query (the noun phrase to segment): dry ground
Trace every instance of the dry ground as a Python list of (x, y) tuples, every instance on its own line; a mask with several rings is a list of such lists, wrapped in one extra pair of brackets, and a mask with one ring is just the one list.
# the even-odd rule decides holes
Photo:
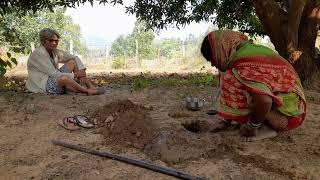
[[(174, 168), (210, 179), (320, 179), (320, 143), (319, 104), (309, 103), (309, 110), (307, 118), (302, 127), (289, 133), (283, 134), (273, 139), (249, 143), (242, 142), (239, 137), (237, 129), (219, 133), (193, 132), (187, 130), (182, 124), (191, 121), (198, 121), (204, 124), (216, 121), (218, 117), (206, 115), (205, 111), (211, 104), (207, 103), (205, 108), (200, 111), (189, 111), (185, 109), (182, 94), (191, 94), (204, 98), (210, 103), (211, 87), (184, 86), (176, 87), (152, 87), (139, 91), (133, 91), (130, 87), (120, 86), (109, 90), (107, 94), (98, 96), (69, 95), (57, 96), (48, 96), (35, 94), (8, 92), (1, 92), (0, 99), (0, 169), (1, 179), (174, 179), (174, 178), (120, 162), (83, 153), (52, 145), (49, 141), (56, 139), (65, 141), (101, 151), (106, 151), (135, 158), (160, 165)], [(96, 127), (92, 129), (83, 129), (72, 132), (61, 127), (57, 124), (62, 118), (77, 114), (87, 115), (96, 123)]]

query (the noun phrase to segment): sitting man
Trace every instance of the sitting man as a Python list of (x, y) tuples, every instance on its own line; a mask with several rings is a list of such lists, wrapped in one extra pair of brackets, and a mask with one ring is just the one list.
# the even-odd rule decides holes
[[(57, 49), (59, 42), (60, 36), (58, 32), (52, 29), (45, 28), (40, 31), (39, 36), (41, 42), (41, 46), (35, 49), (30, 55), (27, 63), (28, 75), (28, 79), (26, 83), (26, 86), (29, 91), (36, 93), (63, 94), (67, 91), (78, 93), (85, 93), (89, 95), (97, 95), (105, 93), (105, 88), (95, 88), (87, 77), (85, 72), (86, 68), (79, 58), (61, 50)], [(58, 66), (59, 63), (65, 63), (60, 69)]]

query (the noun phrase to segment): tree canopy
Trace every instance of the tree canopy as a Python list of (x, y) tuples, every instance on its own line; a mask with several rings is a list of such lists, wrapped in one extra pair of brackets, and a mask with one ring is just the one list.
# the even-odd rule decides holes
[[(176, 0), (172, 1), (162, 0), (151, 1), (147, 0), (136, 0), (134, 5), (126, 7), (128, 13), (135, 14), (141, 20), (145, 21), (149, 28), (163, 29), (169, 26), (179, 26), (187, 24), (193, 21), (197, 22), (205, 20), (206, 21), (211, 21), (221, 27), (226, 27), (230, 28), (237, 27), (244, 31), (261, 34), (263, 33), (263, 29), (257, 17), (254, 12), (254, 8), (250, 4), (250, 0), (225, 0), (221, 1), (217, 0), (203, 0), (199, 1), (193, 0), (188, 0), (180, 1)], [(80, 4), (88, 2), (92, 4), (95, 0), (59, 0), (55, 1), (49, 0), (36, 0), (32, 1), (16, 0), (9, 1), (5, 0), (0, 3), (0, 14), (5, 14), (14, 11), (14, 12), (18, 11), (24, 13), (36, 12), (39, 9), (49, 9), (53, 10), (55, 6), (75, 7)], [(100, 4), (110, 3), (113, 4), (123, 4), (123, 0), (99, 0)]]
[(56, 30), (60, 33), (62, 41), (59, 45), (61, 49), (68, 49), (69, 40), (73, 40), (75, 45), (75, 51), (78, 53), (84, 53), (85, 49), (85, 45), (80, 41), (80, 26), (73, 23), (71, 17), (65, 15), (65, 8), (57, 8), (54, 13), (49, 11), (50, 10), (38, 11), (37, 13), (23, 16), (18, 16), (17, 13), (9, 13), (5, 15), (0, 20), (0, 43), (3, 45), (9, 46), (9, 48), (16, 52), (29, 53), (31, 49), (30, 44), (32, 42), (39, 44), (38, 35), (39, 31), (44, 28), (52, 28)]
[(113, 43), (111, 47), (111, 54), (115, 56), (133, 57), (138, 53), (139, 58), (149, 58), (153, 56), (155, 51), (153, 49), (153, 44), (152, 44), (155, 37), (154, 33), (151, 31), (146, 29), (146, 27), (145, 22), (141, 22), (137, 21), (133, 30), (130, 34), (126, 36), (122, 35), (117, 38)]
[[(190, 34), (188, 38), (184, 40), (184, 41), (178, 38), (163, 39), (157, 40), (155, 38), (155, 33), (152, 31), (147, 29), (145, 22), (141, 22), (137, 21), (133, 30), (129, 35), (121, 35), (116, 38), (111, 47), (110, 54), (116, 57), (127, 57), (132, 58), (136, 56), (138, 52), (138, 58), (147, 59), (152, 59), (157, 58), (164, 57), (169, 59), (182, 57), (184, 55), (187, 57), (195, 57), (199, 55), (198, 52), (202, 38), (202, 36), (196, 37)], [(183, 47), (185, 53), (183, 55)]]

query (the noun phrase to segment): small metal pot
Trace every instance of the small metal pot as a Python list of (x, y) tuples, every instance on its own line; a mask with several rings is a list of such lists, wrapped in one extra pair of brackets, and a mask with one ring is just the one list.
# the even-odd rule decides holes
[(187, 97), (186, 100), (186, 107), (190, 110), (196, 111), (202, 109), (204, 105), (205, 101), (204, 99), (193, 97)]

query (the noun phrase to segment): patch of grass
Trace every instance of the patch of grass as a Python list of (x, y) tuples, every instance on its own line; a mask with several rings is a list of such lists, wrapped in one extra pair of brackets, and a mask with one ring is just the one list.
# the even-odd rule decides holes
[(135, 80), (134, 79), (133, 86), (134, 90), (140, 90), (150, 86), (154, 83), (152, 79), (150, 79), (142, 77), (143, 78), (139, 78)]
[[(39, 101), (46, 101), (47, 99), (41, 98), (39, 99), (38, 97), (36, 102), (33, 94), (28, 94), (19, 92), (11, 91), (3, 91), (1, 92), (0, 93), (0, 103), (4, 102), (5, 103), (14, 103), (16, 108), (16, 111), (21, 112), (21, 111), (27, 114), (35, 114), (41, 111), (42, 111), (43, 108), (39, 105), (37, 105), (37, 102)], [(40, 97), (42, 96), (37, 96)]]
[[(18, 106), (16, 107), (19, 108), (26, 106), (29, 106), (30, 104), (36, 104), (39, 102), (48, 101), (50, 98), (50, 96), (39, 94), (25, 93), (18, 91), (0, 91), (0, 103), (8, 103), (6, 102), (14, 103)], [(31, 105), (30, 108), (32, 108), (33, 105)]]
[(10, 91), (17, 90), (18, 90), (21, 85), (20, 84), (21, 82), (14, 80), (7, 80), (5, 77), (1, 76), (0, 77), (0, 90)]
[(112, 64), (112, 68), (116, 69), (120, 69), (124, 68), (125, 64), (125, 61), (121, 59), (115, 59)]
[(133, 81), (133, 86), (134, 90), (139, 90), (152, 86), (166, 86), (173, 87), (171, 86), (191, 85), (208, 86), (212, 86), (216, 84), (217, 80), (210, 74), (191, 74), (187, 76), (183, 76), (175, 75), (175, 74), (167, 76), (159, 77), (152, 77), (151, 74), (147, 73), (148, 74), (143, 74), (141, 75)]
[(27, 114), (35, 114), (40, 112), (44, 109), (42, 107), (36, 104), (26, 104), (19, 109), (21, 109)]
[(211, 75), (195, 75), (197, 76), (192, 76), (190, 80), (192, 84), (198, 85), (211, 86), (216, 84), (217, 82), (215, 78)]

